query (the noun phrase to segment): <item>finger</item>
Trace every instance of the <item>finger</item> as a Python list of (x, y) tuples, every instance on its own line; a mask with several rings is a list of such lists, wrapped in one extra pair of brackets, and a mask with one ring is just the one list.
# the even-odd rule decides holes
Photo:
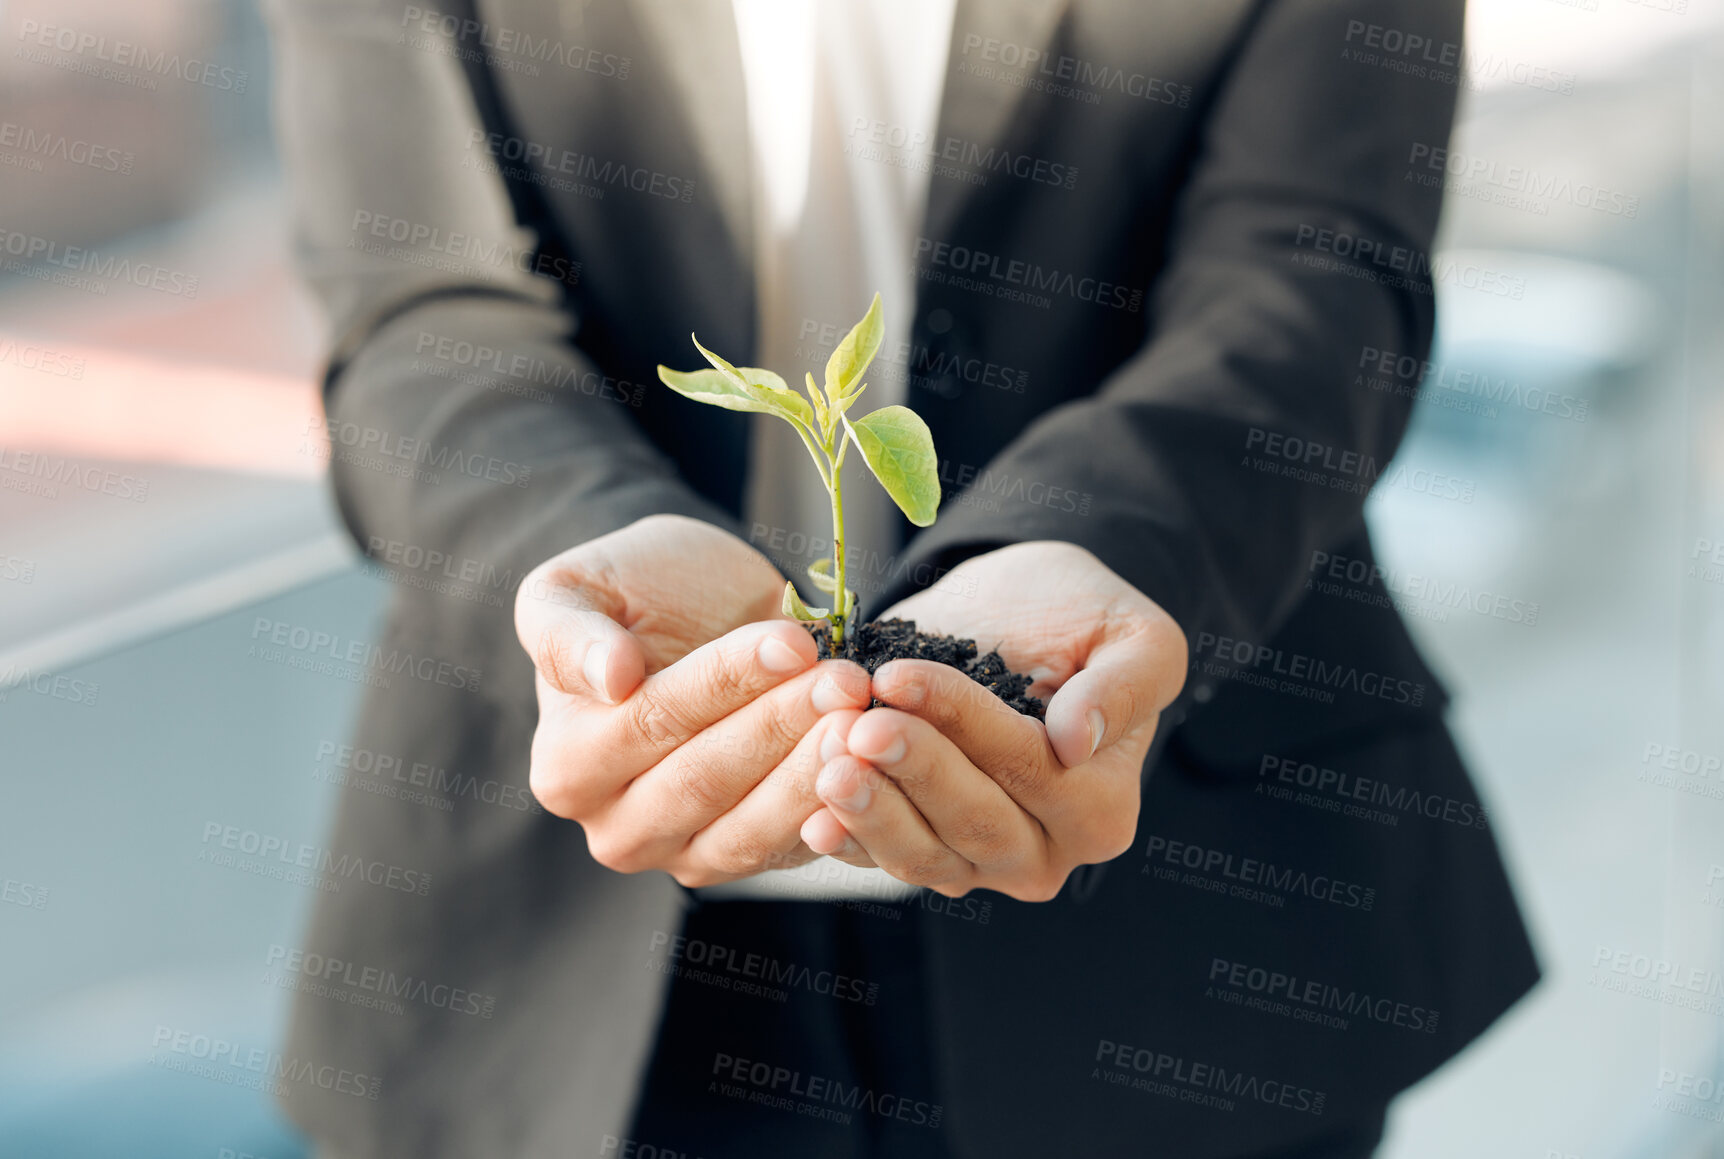
[(1021, 808), (994, 780), (980, 769), (948, 738), (927, 721), (896, 709), (882, 708), (865, 712), (846, 734), (847, 751), (876, 768), (895, 784), (941, 842), (972, 865), (990, 875), (1013, 874), (1035, 869), (1046, 857), (1046, 836), (1038, 822)]
[(1043, 724), (1007, 706), (997, 695), (952, 666), (930, 661), (898, 659), (880, 667), (874, 675), (873, 690), (877, 698), (930, 724), (1027, 811), (1038, 817), (1057, 785), (1050, 779), (1059, 767)]
[(1108, 636), (1083, 659), (1081, 670), (1063, 684), (1049, 702), (1045, 715), (1048, 738), (1061, 763), (1068, 768), (1084, 763), (1100, 751), (1125, 739), (1140, 740), (1145, 729), (1153, 729), (1160, 711), (1178, 695), (1185, 666), (1179, 665), (1180, 682), (1168, 687), (1161, 675), (1171, 668), (1157, 650), (1172, 644), (1146, 628)]
[(805, 835), (803, 844), (813, 850), (810, 840), (818, 842), (821, 849), (828, 849), (832, 852), (823, 854), (858, 868), (877, 868), (876, 864), (863, 848), (851, 836), (831, 810), (823, 806), (820, 810), (805, 821), (800, 832)]
[[(807, 767), (803, 814), (779, 826), (792, 842), (802, 819), (820, 805), (812, 789), (820, 739), (809, 736), (824, 715), (846, 709), (858, 713), (870, 700), (869, 674), (856, 663), (833, 659), (773, 689), (697, 734), (632, 781), (604, 823), (644, 837), (647, 860), (664, 863), (691, 844), (691, 838), (742, 803), (774, 770), (798, 760)], [(724, 830), (736, 843), (725, 861), (756, 866), (737, 870), (738, 874), (754, 872), (773, 851), (759, 836), (766, 830), (739, 825)], [(747, 814), (765, 821), (773, 818), (776, 810), (763, 803)]]
[(517, 635), (537, 669), (554, 691), (613, 705), (629, 695), (645, 676), (646, 656), (638, 641), (614, 618), (622, 613), (621, 601), (606, 589), (569, 582), (565, 570), (531, 574), (516, 595), (515, 620)]
[(819, 655), (811, 634), (791, 620), (781, 619), (747, 624), (698, 648), (666, 668), (647, 677), (626, 699), (605, 715), (591, 739), (600, 753), (627, 754), (619, 759), (631, 777), (645, 771), (709, 727), (757, 699), (760, 695), (815, 666)]
[[(845, 751), (840, 728), (862, 715), (858, 707), (832, 711), (819, 718), (787, 755), (730, 810), (723, 812), (688, 839), (682, 861), (710, 871), (713, 881), (730, 880), (772, 869), (792, 868), (815, 853), (800, 840), (801, 825), (814, 813), (825, 809), (815, 790), (819, 769), (826, 761)], [(866, 675), (862, 674), (862, 702), (867, 702)], [(699, 738), (684, 749), (701, 744)]]
[[(816, 789), (830, 812), (876, 864), (898, 880), (951, 893), (965, 893), (976, 868), (940, 840), (911, 802), (880, 772), (854, 755), (840, 755), (821, 769)], [(831, 835), (805, 823), (800, 836), (817, 852), (832, 854), (839, 850), (823, 840)]]

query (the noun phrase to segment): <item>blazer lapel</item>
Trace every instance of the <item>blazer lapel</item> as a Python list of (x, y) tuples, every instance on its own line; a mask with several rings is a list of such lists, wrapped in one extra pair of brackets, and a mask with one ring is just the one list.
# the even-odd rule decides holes
[[(1031, 50), (1045, 54), (1055, 29), (1072, 0), (958, 0), (950, 53), (938, 122), (938, 139), (956, 138), (985, 148), (998, 143), (1008, 129), (1027, 89), (972, 75), (959, 68), (966, 60), (982, 64), (984, 47), (990, 42), (1013, 46), (1020, 53)], [(937, 179), (931, 182), (924, 236), (945, 238), (976, 187), (964, 182)], [(966, 42), (972, 46), (966, 56)]]

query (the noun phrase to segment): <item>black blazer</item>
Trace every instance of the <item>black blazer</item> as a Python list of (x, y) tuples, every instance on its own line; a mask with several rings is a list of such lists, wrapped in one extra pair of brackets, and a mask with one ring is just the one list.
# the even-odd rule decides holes
[[(1441, 67), (1461, 37), (1461, 0), (960, 0), (937, 140), (907, 371), (954, 495), (933, 527), (906, 539), (904, 577), (876, 609), (966, 557), (1012, 541), (1078, 542), (1170, 611), (1191, 641), (1194, 670), (1146, 765), (1140, 840), (1119, 860), (1079, 872), (1055, 902), (910, 906), (925, 927), (948, 1142), (960, 1156), (1140, 1153), (1181, 1123), (1219, 1157), (1310, 1136), (1381, 1104), (1473, 1039), (1536, 980), (1536, 967), (1483, 812), (1441, 720), (1445, 696), (1369, 576), (1362, 494), (1392, 458), (1411, 404), (1368, 383), (1372, 351), (1423, 358), (1434, 324), (1428, 258), (1440, 193), (1406, 177), (1410, 149), (1446, 142), (1456, 87)], [(358, 544), (401, 580), (382, 644), (416, 660), (367, 693), (355, 744), (427, 773), (449, 810), (374, 792), (345, 791), (331, 848), (429, 875), (424, 894), (353, 885), (320, 897), (306, 946), (315, 953), (485, 996), (484, 1015), (413, 1000), (400, 1013), (301, 995), (288, 1052), (371, 1077), (376, 1098), (308, 1088), (286, 1099), (293, 1116), (340, 1155), (591, 1155), (626, 1122), (666, 979), (641, 965), (654, 932), (676, 930), (685, 896), (665, 874), (617, 875), (591, 862), (579, 827), (545, 815), (523, 795), (535, 712), (531, 667), (511, 631), (513, 585), (548, 555), (656, 512), (682, 512), (737, 531), (746, 446), (743, 416), (685, 404), (655, 383), (652, 365), (685, 357), (688, 332), (743, 362), (755, 340), (741, 64), (725, 0), (269, 0), (278, 58), (278, 106), (304, 270), (333, 322), (327, 388), (336, 497)], [(1175, 1096), (1132, 1086), (1145, 1065)], [(1230, 1111), (1179, 1097), (1186, 1089), (1231, 1100)]]

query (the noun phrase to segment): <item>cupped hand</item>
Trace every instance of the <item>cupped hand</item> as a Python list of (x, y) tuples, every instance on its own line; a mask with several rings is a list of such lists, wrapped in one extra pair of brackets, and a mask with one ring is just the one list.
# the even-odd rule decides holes
[(1168, 613), (1088, 552), (1067, 542), (1039, 541), (1010, 546), (966, 560), (934, 587), (915, 594), (882, 615), (914, 620), (921, 630), (973, 638), (983, 651), (996, 647), (1009, 668), (1036, 678), (1030, 692), (1047, 700), (1046, 724), (1010, 709), (998, 697), (951, 666), (920, 660), (891, 661), (873, 674), (873, 695), (891, 706), (832, 718), (846, 750), (821, 768), (816, 789), (825, 806), (800, 828), (807, 847), (858, 865), (878, 865), (897, 878), (953, 897), (984, 887), (1028, 902), (1052, 899), (1075, 867), (1117, 858), (1132, 844), (1140, 803), (1140, 774), (1161, 713), (1182, 688), (1188, 658), (1185, 637)]
[(785, 580), (766, 558), (735, 536), (701, 521), (679, 516), (652, 516), (557, 555), (529, 573), (516, 596), (517, 636), (535, 663), (539, 719), (532, 746), (530, 785), (548, 812), (581, 822), (596, 861), (621, 873), (663, 868), (691, 888), (803, 863), (814, 856), (797, 835), (801, 824), (822, 805), (813, 791), (823, 742), (828, 756), (841, 749), (832, 730), (870, 702), (868, 673), (850, 661), (818, 661), (813, 639), (778, 610)]

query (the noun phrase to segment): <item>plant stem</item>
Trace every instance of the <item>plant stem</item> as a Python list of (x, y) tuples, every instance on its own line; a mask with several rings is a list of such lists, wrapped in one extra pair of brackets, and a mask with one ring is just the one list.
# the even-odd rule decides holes
[(836, 656), (844, 642), (846, 624), (850, 610), (846, 605), (847, 598), (843, 515), (841, 485), (841, 463), (835, 463), (832, 471), (830, 492), (832, 502), (834, 566), (833, 573), (835, 580), (834, 605), (831, 618), (833, 651)]

